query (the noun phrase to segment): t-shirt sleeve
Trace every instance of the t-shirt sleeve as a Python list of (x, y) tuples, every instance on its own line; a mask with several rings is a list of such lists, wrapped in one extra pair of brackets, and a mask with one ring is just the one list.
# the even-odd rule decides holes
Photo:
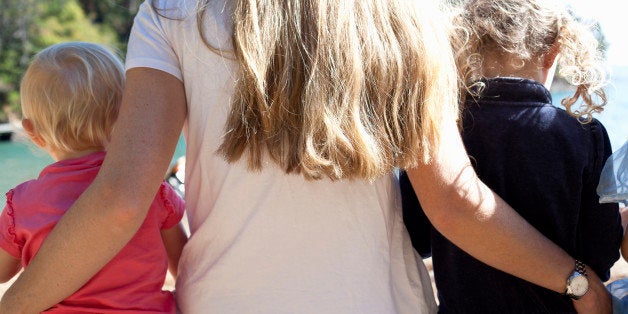
[(21, 253), (22, 247), (16, 242), (15, 223), (14, 210), (12, 204), (12, 198), (13, 192), (11, 189), (6, 195), (7, 201), (5, 206), (0, 216), (0, 247), (8, 253), (17, 259), (21, 259)]
[(152, 1), (145, 1), (140, 7), (133, 24), (127, 48), (126, 65), (127, 70), (132, 68), (141, 67), (146, 67), (166, 72), (182, 80), (182, 75), (177, 56), (166, 33), (167, 23), (177, 23), (177, 19), (171, 19), (164, 17), (151, 6)]
[(172, 187), (163, 181), (159, 189), (159, 197), (164, 205), (166, 210), (166, 214), (161, 227), (163, 229), (168, 229), (174, 226), (182, 219), (185, 209), (185, 202), (176, 192)]

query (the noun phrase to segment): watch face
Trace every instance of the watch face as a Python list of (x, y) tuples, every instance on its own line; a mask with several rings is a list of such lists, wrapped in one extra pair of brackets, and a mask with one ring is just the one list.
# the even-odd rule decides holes
[(569, 289), (572, 294), (576, 296), (582, 296), (587, 292), (588, 288), (588, 279), (583, 275), (579, 274), (571, 278), (569, 285)]

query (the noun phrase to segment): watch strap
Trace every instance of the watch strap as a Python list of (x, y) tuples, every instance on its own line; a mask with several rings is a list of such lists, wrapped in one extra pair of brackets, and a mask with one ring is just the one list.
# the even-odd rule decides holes
[(584, 263), (579, 260), (576, 259), (575, 262), (575, 272), (577, 272), (585, 276), (586, 276), (586, 268)]

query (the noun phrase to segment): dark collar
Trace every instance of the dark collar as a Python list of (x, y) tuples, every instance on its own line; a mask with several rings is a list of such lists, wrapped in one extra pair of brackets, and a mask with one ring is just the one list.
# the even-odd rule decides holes
[(488, 102), (498, 102), (506, 104), (513, 104), (522, 103), (527, 105), (540, 104), (551, 104), (552, 100), (550, 92), (540, 83), (536, 81), (528, 79), (512, 77), (498, 77), (500, 78), (485, 79), (479, 80), (485, 86), (480, 92), (479, 97), (467, 96), (466, 103), (476, 103), (477, 101)]

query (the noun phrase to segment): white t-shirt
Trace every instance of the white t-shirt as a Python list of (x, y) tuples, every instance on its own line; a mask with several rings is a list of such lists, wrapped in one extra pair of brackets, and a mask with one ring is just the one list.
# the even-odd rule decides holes
[[(159, 1), (163, 17), (152, 9), (149, 0), (143, 4), (136, 18), (128, 47), (126, 68), (147, 67), (166, 72), (180, 79), (185, 85), (188, 113), (184, 131), (187, 146), (186, 157), (186, 196), (191, 235), (182, 255), (176, 289), (177, 305), (183, 313), (427, 313), (436, 311), (430, 280), (424, 265), (413, 250), (402, 220), (397, 182), (393, 173), (372, 183), (357, 180), (333, 182), (329, 180), (308, 181), (299, 175), (287, 175), (271, 162), (266, 162), (261, 172), (248, 172), (245, 161), (229, 165), (217, 153), (230, 105), (238, 63), (207, 48), (199, 36), (196, 19), (196, 0)], [(215, 0), (209, 2), (204, 22), (205, 32), (213, 47), (231, 49), (230, 2)]]

